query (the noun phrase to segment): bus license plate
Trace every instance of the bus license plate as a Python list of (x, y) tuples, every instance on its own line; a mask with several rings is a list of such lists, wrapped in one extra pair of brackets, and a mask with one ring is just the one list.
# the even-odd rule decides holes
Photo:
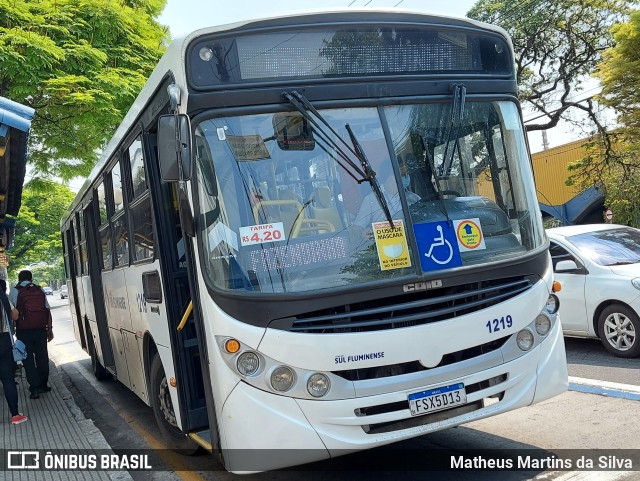
[(412, 416), (416, 416), (451, 408), (466, 403), (466, 394), (463, 382), (451, 385), (409, 394), (408, 398), (410, 409)]

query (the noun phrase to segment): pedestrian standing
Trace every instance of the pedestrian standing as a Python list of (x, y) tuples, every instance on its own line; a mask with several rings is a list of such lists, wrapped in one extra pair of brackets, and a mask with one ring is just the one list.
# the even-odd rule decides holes
[(26, 346), (28, 357), (23, 361), (29, 385), (31, 399), (39, 399), (39, 394), (51, 391), (51, 387), (48, 386), (49, 370), (49, 361), (47, 343), (53, 339), (52, 324), (52, 319), (49, 305), (44, 292), (41, 288), (33, 283), (32, 273), (28, 270), (21, 270), (18, 276), (18, 284), (10, 291), (10, 299), (17, 308), (19, 315), (16, 325), (16, 337), (23, 341)]
[(6, 283), (4, 279), (0, 279), (0, 307), (2, 323), (0, 330), (0, 380), (2, 383), (5, 396), (11, 415), (11, 423), (15, 425), (25, 422), (28, 418), (18, 411), (18, 393), (14, 379), (15, 375), (16, 367), (12, 352), (13, 343), (11, 338), (12, 334), (11, 323), (18, 317), (18, 313), (16, 309), (12, 307), (6, 293)]

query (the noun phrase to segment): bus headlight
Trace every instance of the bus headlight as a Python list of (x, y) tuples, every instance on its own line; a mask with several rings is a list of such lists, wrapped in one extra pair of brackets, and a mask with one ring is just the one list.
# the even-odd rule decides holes
[(270, 379), (271, 385), (273, 389), (279, 392), (285, 392), (289, 390), (293, 385), (295, 381), (295, 375), (293, 371), (288, 367), (284, 366), (278, 366), (271, 374)]
[(549, 314), (554, 314), (558, 311), (560, 302), (556, 295), (551, 294), (548, 298), (547, 302), (545, 306), (545, 311)]
[(551, 320), (547, 316), (543, 314), (539, 314), (535, 320), (535, 328), (538, 334), (542, 336), (546, 336), (551, 328)]
[(316, 398), (322, 397), (326, 395), (330, 388), (330, 383), (329, 378), (325, 375), (321, 373), (315, 373), (308, 379), (307, 384), (307, 390), (310, 395)]
[(534, 343), (534, 337), (532, 332), (528, 329), (524, 329), (519, 331), (516, 338), (516, 341), (519, 348), (524, 351), (527, 351), (533, 347)]
[(259, 358), (256, 353), (249, 351), (243, 353), (238, 357), (236, 365), (239, 373), (245, 376), (251, 376), (255, 374), (258, 370), (260, 366)]

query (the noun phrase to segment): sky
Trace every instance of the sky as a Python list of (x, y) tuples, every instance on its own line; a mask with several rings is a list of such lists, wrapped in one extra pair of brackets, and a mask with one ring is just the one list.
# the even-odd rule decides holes
[(158, 19), (160, 23), (169, 26), (173, 38), (206, 26), (221, 25), (249, 19), (275, 16), (305, 10), (320, 8), (324, 10), (343, 7), (360, 8), (365, 6), (390, 8), (396, 6), (401, 9), (429, 11), (457, 16), (464, 16), (476, 0), (442, 0), (438, 1), (430, 0), (320, 0), (315, 2), (302, 0), (240, 0), (223, 2), (219, 0), (168, 0), (163, 14)]

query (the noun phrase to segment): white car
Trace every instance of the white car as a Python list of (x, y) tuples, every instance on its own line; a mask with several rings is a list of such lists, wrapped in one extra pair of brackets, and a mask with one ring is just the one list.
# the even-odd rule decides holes
[(616, 224), (593, 224), (546, 229), (551, 243), (550, 249), (556, 280), (561, 283), (561, 291), (556, 293), (560, 301), (559, 312), (564, 335), (600, 339), (606, 349), (617, 356), (629, 358), (640, 356), (640, 257), (640, 230)]

